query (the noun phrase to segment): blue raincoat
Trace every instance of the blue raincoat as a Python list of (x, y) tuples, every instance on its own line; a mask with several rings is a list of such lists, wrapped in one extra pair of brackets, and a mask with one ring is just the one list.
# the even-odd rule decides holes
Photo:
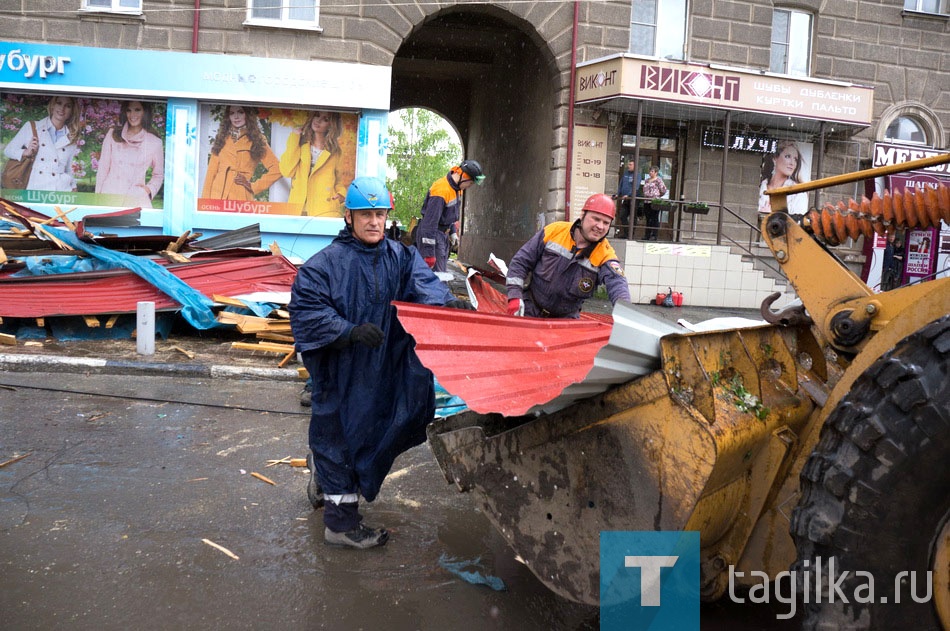
[[(373, 247), (361, 243), (345, 227), (330, 244), (301, 266), (294, 283), (289, 308), (295, 342), (314, 381), (309, 439), (322, 489), (327, 494), (361, 493), (368, 502), (375, 498), (397, 455), (425, 441), (425, 426), (433, 420), (435, 408), (433, 374), (424, 368), (414, 351), (415, 342), (398, 321), (391, 300), (443, 306), (454, 298), (447, 286), (436, 277), (416, 251), (388, 238)], [(374, 349), (348, 340), (353, 327), (374, 322), (384, 332), (384, 344)]]

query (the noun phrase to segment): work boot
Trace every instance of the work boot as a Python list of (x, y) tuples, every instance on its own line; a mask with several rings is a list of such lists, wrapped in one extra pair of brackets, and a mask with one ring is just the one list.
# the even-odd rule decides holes
[(307, 487), (307, 496), (314, 509), (321, 509), (324, 505), (324, 494), (318, 480), (313, 456), (312, 452), (308, 451), (307, 458), (307, 465), (310, 471), (310, 475)]
[(300, 393), (300, 405), (304, 407), (311, 407), (312, 392), (312, 388), (308, 383)]
[(376, 529), (360, 524), (355, 528), (346, 532), (335, 532), (325, 527), (325, 543), (331, 545), (344, 546), (359, 549), (365, 549), (385, 545), (388, 540), (389, 534), (387, 530), (383, 528)]

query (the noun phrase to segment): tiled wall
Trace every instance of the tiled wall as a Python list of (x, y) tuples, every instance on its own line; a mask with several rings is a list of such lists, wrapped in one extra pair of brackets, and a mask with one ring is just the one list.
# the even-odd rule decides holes
[(623, 249), (624, 268), (629, 284), (632, 303), (646, 304), (659, 293), (666, 293), (669, 288), (682, 293), (686, 305), (718, 307), (758, 308), (766, 297), (775, 291), (788, 292), (774, 304), (772, 308), (781, 308), (795, 298), (793, 290), (767, 277), (759, 270), (753, 269), (753, 264), (732, 253), (727, 246), (700, 245), (631, 241), (613, 242), (614, 247)]

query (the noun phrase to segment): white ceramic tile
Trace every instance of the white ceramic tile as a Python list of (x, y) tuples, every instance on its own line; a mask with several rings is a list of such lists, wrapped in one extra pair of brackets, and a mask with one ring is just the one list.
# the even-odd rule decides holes
[(723, 302), (722, 306), (727, 307), (736, 307), (740, 306), (741, 292), (739, 289), (732, 289), (728, 288), (723, 291)]
[(738, 288), (744, 291), (755, 291), (757, 288), (758, 278), (760, 277), (760, 273), (751, 271), (746, 271), (741, 274), (739, 287)]
[(675, 281), (673, 284), (674, 289), (681, 290), (693, 286), (693, 277), (694, 271), (690, 268), (677, 268), (675, 276)]
[(702, 287), (706, 288), (709, 286), (710, 278), (710, 271), (707, 269), (694, 269), (692, 273), (692, 280), (691, 285), (694, 287)]
[(725, 271), (718, 270), (710, 271), (708, 285), (711, 290), (724, 290), (727, 285), (727, 275)]
[(709, 295), (709, 290), (704, 286), (700, 287), (695, 285), (690, 291), (690, 293), (684, 295), (684, 305), (689, 304), (689, 305), (704, 306), (708, 305)]
[(751, 309), (760, 307), (761, 301), (758, 297), (758, 293), (752, 290), (746, 291), (740, 291), (740, 301), (738, 306), (742, 308), (747, 308)]

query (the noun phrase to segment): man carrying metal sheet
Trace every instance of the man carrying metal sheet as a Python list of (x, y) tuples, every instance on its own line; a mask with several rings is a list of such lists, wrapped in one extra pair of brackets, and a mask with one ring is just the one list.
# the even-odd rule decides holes
[(359, 495), (369, 502), (374, 500), (397, 455), (425, 441), (425, 426), (433, 420), (435, 408), (433, 374), (422, 366), (414, 350), (414, 342), (398, 322), (392, 300), (471, 309), (471, 303), (456, 299), (414, 249), (385, 237), (386, 220), (392, 204), (384, 183), (375, 178), (357, 177), (350, 186), (345, 199), (345, 227), (331, 243), (301, 266), (293, 286), (289, 308), (293, 335), (307, 369), (313, 379), (308, 464), (312, 471), (307, 494), (315, 509), (324, 506), (325, 542), (360, 549), (384, 545), (390, 537), (386, 529), (364, 526), (358, 509)]
[(604, 285), (612, 303), (630, 300), (629, 288), (621, 264), (606, 237), (616, 213), (616, 205), (609, 195), (595, 193), (584, 203), (582, 217), (574, 222), (555, 222), (546, 226), (521, 247), (510, 262), (506, 279), (509, 314), (536, 317), (578, 318), (583, 301), (591, 297), (597, 286)]

